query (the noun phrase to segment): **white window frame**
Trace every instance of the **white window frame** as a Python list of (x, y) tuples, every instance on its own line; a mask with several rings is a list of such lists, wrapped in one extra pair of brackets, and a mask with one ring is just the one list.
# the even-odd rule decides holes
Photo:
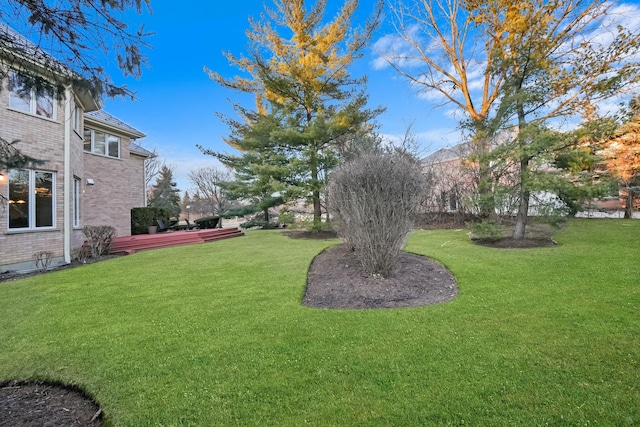
[[(28, 172), (28, 194), (29, 200), (27, 201), (28, 205), (27, 213), (28, 217), (28, 225), (25, 227), (11, 227), (11, 213), (7, 217), (7, 227), (9, 231), (42, 230), (50, 230), (56, 228), (56, 173), (52, 171), (28, 169), (21, 169)], [(37, 226), (37, 202), (36, 175), (39, 173), (51, 174), (51, 225), (43, 226)], [(9, 211), (13, 208), (12, 204), (21, 202), (12, 200), (10, 191), (11, 183), (11, 171), (9, 171), (9, 182), (8, 186), (9, 194), (8, 200), (9, 204)]]
[(81, 117), (82, 119), (81, 108), (76, 104), (78, 103), (74, 103), (74, 107), (72, 113), (72, 124), (74, 131), (80, 135), (81, 134), (82, 124)]
[[(88, 128), (86, 128), (83, 136), (85, 141), (84, 146), (84, 151), (98, 155), (115, 159), (120, 159), (121, 157), (122, 138), (116, 135)], [(115, 141), (113, 140), (117, 138), (117, 156), (110, 155), (110, 143)], [(103, 146), (102, 144), (103, 150), (98, 148), (96, 142), (96, 134), (100, 135), (104, 135)]]
[(74, 175), (73, 182), (73, 210), (74, 208), (73, 217), (73, 227), (78, 228), (80, 227), (80, 204), (81, 186), (82, 180)]
[[(55, 120), (57, 112), (57, 103), (53, 91), (49, 90), (43, 93), (37, 93), (35, 88), (30, 88), (28, 95), (24, 98), (15, 92), (11, 84), (12, 80), (23, 75), (15, 70), (9, 70), (9, 108), (13, 110), (18, 111), (32, 115), (50, 120)], [(39, 98), (45, 98), (51, 105), (51, 116), (39, 112), (38, 103)], [(24, 103), (28, 103), (28, 107), (24, 108), (19, 105), (12, 104), (12, 101), (16, 98), (21, 99)]]

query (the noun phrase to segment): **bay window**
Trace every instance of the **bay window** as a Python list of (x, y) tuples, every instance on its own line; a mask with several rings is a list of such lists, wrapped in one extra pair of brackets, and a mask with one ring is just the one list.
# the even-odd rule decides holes
[(53, 228), (55, 221), (55, 173), (44, 171), (16, 169), (9, 171), (9, 229), (32, 229)]

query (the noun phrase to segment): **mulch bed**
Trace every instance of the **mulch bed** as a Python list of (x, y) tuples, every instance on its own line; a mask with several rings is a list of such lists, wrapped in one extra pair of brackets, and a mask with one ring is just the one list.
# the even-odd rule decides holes
[(102, 411), (96, 403), (75, 387), (37, 382), (6, 381), (0, 384), (0, 427), (51, 427), (74, 426), (99, 427), (103, 426)]
[(472, 240), (473, 243), (483, 246), (505, 249), (522, 249), (542, 247), (548, 247), (557, 245), (557, 242), (550, 238), (532, 238), (518, 239), (518, 240), (511, 238), (503, 238), (496, 240)]
[(303, 305), (320, 308), (346, 308), (369, 309), (423, 306), (452, 300), (458, 292), (457, 284), (451, 272), (440, 264), (426, 257), (402, 252), (395, 267), (393, 277), (387, 278), (368, 276), (364, 274), (354, 254), (347, 245), (343, 244), (329, 248), (318, 255), (313, 261), (308, 273), (306, 290), (303, 299)]

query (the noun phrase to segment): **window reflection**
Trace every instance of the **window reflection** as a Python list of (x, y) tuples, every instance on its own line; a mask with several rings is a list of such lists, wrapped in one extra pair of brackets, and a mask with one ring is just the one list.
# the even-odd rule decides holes
[(28, 170), (10, 170), (9, 175), (9, 229), (34, 228), (54, 227), (55, 211), (54, 189), (55, 185), (55, 175), (51, 172)]
[(29, 227), (29, 171), (25, 170), (11, 170), (9, 173), (9, 228), (25, 228)]
[(52, 119), (54, 118), (54, 109), (55, 103), (52, 89), (34, 87), (34, 82), (22, 75), (12, 70), (9, 74), (9, 107), (16, 110), (45, 117)]

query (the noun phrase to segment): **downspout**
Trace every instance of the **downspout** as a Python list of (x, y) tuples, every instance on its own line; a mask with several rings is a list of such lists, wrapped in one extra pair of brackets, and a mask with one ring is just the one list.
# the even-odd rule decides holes
[(64, 262), (68, 264), (71, 262), (71, 173), (71, 128), (72, 124), (71, 97), (71, 92), (68, 86), (65, 90), (64, 136), (64, 174), (63, 197), (63, 240)]

